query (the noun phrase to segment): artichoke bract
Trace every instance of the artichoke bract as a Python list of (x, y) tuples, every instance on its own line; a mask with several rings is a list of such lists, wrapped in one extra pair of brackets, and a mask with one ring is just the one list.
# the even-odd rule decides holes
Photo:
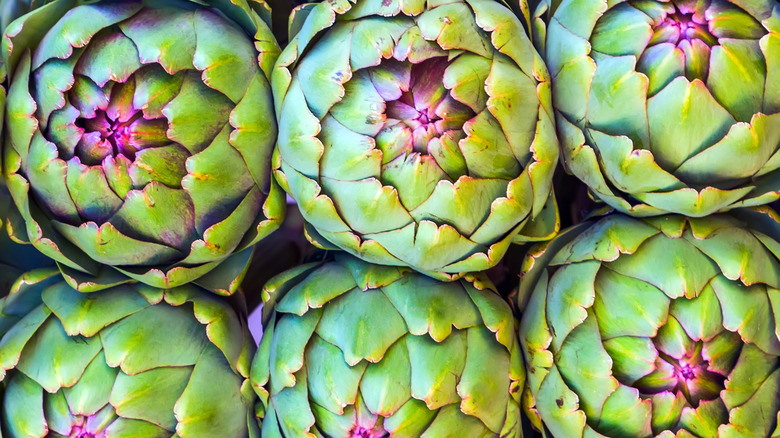
[(553, 101), (564, 166), (586, 184), (593, 195), (619, 211), (635, 216), (652, 216), (671, 212), (697, 217), (733, 208), (766, 204), (780, 197), (780, 7), (775, 0), (687, 0), (655, 1), (556, 0), (543, 2), (537, 10), (535, 24), (536, 43), (542, 47), (552, 79)]
[(6, 28), (13, 20), (50, 1), (51, 0), (0, 0), (0, 34), (4, 32)]
[(5, 123), (4, 170), (13, 199), (26, 221), (29, 239), (40, 251), (59, 262), (65, 273), (94, 289), (117, 284), (119, 277), (127, 277), (158, 287), (173, 287), (199, 278), (232, 255), (248, 261), (250, 246), (280, 226), (285, 206), (283, 191), (272, 181), (270, 161), (277, 131), (268, 76), (280, 50), (263, 18), (269, 14), (258, 1), (213, 2), (106, 0), (94, 2), (57, 0), (35, 9), (8, 25), (2, 44), (3, 58), (9, 75)]
[(191, 284), (168, 290), (158, 289), (142, 284), (119, 286), (87, 295), (71, 288), (55, 269), (48, 272), (41, 270), (30, 272), (17, 283), (4, 305), (0, 324), (13, 316), (19, 320), (0, 338), (0, 424), (3, 436), (11, 438), (22, 437), (223, 437), (230, 438), (260, 436), (253, 409), (256, 398), (248, 379), (250, 363), (255, 348), (244, 319), (225, 300)]
[(279, 275), (265, 286), (264, 336), (252, 365), (251, 382), (260, 398), (258, 410), (264, 437), (396, 438), (471, 437), (521, 437), (520, 395), (525, 377), (516, 332), (516, 321), (508, 304), (480, 277), (470, 277), (449, 283), (439, 282), (405, 268), (371, 265), (345, 255), (329, 263), (307, 264)]
[(12, 285), (18, 277), (27, 271), (39, 268), (54, 266), (54, 261), (45, 256), (35, 249), (32, 245), (26, 244), (26, 238), (20, 241), (14, 240), (11, 236), (16, 236), (18, 227), (23, 229), (23, 223), (13, 204), (4, 182), (0, 179), (0, 301), (10, 290)]
[(531, 250), (525, 261), (526, 272), (521, 281), (519, 297), (529, 297), (518, 332), (529, 373), (523, 406), (538, 428), (555, 437), (770, 437), (780, 433), (780, 216), (764, 207), (728, 216), (722, 214), (700, 219), (671, 216), (643, 219), (615, 215), (570, 229), (546, 247)]
[(280, 133), (274, 156), (275, 177), (298, 204), (308, 224), (308, 238), (318, 246), (339, 248), (372, 263), (409, 267), (441, 279), (452, 279), (464, 272), (485, 270), (498, 262), (511, 242), (546, 238), (557, 231), (557, 211), (551, 192), (552, 175), (559, 155), (553, 120), (548, 72), (517, 18), (504, 4), (490, 0), (462, 0), (451, 2), (395, 0), (338, 0), (300, 7), (291, 17), (292, 38), (273, 69), (272, 82)]
[(16, 296), (13, 291), (26, 283), (34, 283), (39, 281), (30, 278), (51, 277), (52, 271), (56, 271), (55, 262), (38, 251), (24, 239), (16, 240), (19, 230), (24, 228), (22, 219), (14, 206), (3, 180), (0, 177), (0, 339), (4, 333), (33, 308), (39, 304), (40, 294), (26, 294), (24, 299), (12, 298), (13, 303), (7, 302), (9, 294)]

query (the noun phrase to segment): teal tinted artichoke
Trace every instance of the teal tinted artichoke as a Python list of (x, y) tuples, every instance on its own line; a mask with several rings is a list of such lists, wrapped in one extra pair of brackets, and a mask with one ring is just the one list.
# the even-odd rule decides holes
[(309, 226), (307, 235), (316, 245), (339, 248), (372, 263), (408, 267), (442, 279), (452, 279), (464, 272), (484, 270), (496, 264), (512, 242), (547, 238), (557, 231), (557, 210), (551, 194), (552, 175), (559, 155), (552, 116), (549, 77), (541, 57), (535, 51), (520, 22), (508, 7), (494, 0), (462, 0), (451, 2), (423, 2), (404, 0), (340, 0), (302, 7), (291, 18), (292, 39), (275, 65), (272, 82), (279, 123), (279, 137), (275, 158), (276, 178), (299, 205)]
[[(236, 253), (238, 266), (250, 258), (247, 248), (278, 227), (284, 215), (284, 194), (271, 179), (270, 160), (276, 133), (270, 85), (266, 76), (280, 50), (264, 20), (269, 14), (260, 1), (84, 1), (58, 0), (39, 7), (8, 25), (2, 47), (7, 73), (8, 96), (5, 115), (4, 170), (12, 196), (26, 223), (30, 241), (43, 253), (59, 262), (67, 276), (86, 290), (110, 286), (130, 278), (158, 287), (171, 287), (198, 279)], [(232, 284), (224, 294), (236, 290)]]
[(545, 0), (537, 11), (536, 30), (537, 42), (543, 49), (552, 79), (553, 100), (565, 167), (590, 187), (591, 194), (619, 211), (636, 216), (651, 216), (669, 212), (699, 217), (736, 207), (766, 204), (780, 198), (780, 21), (780, 4), (774, 0), (670, 0), (634, 0), (615, 2), (603, 0)]
[(442, 283), (407, 269), (367, 264), (351, 257), (341, 256), (334, 262), (304, 265), (280, 275), (266, 285), (265, 332), (251, 371), (252, 384), (260, 397), (258, 409), (264, 437), (396, 438), (473, 437), (521, 437), (520, 393), (525, 377), (516, 336), (516, 322), (509, 307), (486, 281), (472, 275), (453, 283)]
[(86, 295), (68, 286), (56, 270), (30, 272), (18, 282), (2, 308), (0, 323), (16, 320), (0, 339), (0, 426), (4, 437), (101, 437), (240, 437), (259, 436), (253, 408), (256, 399), (248, 380), (250, 361), (255, 348), (244, 319), (223, 299), (192, 285), (165, 290), (142, 285), (124, 285)]
[(548, 245), (531, 252), (526, 261), (527, 271), (521, 281), (519, 297), (530, 297), (518, 332), (529, 372), (523, 406), (546, 437), (774, 437), (780, 435), (780, 240), (780, 216), (766, 208), (698, 219), (669, 216), (640, 220), (618, 214), (573, 228)]

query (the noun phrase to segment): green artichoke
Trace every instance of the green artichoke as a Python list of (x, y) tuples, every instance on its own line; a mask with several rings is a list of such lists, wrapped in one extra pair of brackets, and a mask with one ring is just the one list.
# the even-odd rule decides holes
[(544, 1), (536, 11), (535, 29), (536, 41), (545, 55), (553, 84), (552, 91), (564, 167), (587, 184), (593, 195), (617, 210), (635, 216), (651, 216), (670, 212), (699, 217), (737, 207), (762, 205), (780, 198), (780, 4), (775, 0), (554, 0)]
[(512, 241), (543, 239), (557, 232), (557, 211), (550, 188), (558, 156), (547, 69), (512, 11), (496, 0), (421, 1), (401, 0), (336, 0), (301, 7), (291, 16), (291, 41), (281, 54), (271, 77), (280, 135), (274, 155), (275, 178), (296, 201), (309, 225), (308, 238), (321, 247), (338, 247), (371, 263), (408, 267), (441, 279), (452, 279), (464, 272), (485, 270), (498, 262)]
[(3, 60), (9, 74), (5, 123), (4, 170), (13, 199), (25, 220), (30, 240), (41, 252), (58, 261), (69, 278), (89, 289), (110, 286), (131, 278), (156, 287), (172, 287), (197, 279), (234, 254), (245, 263), (250, 256), (246, 249), (278, 227), (284, 215), (284, 194), (272, 180), (270, 161), (277, 131), (268, 76), (280, 49), (262, 18), (270, 14), (258, 0), (167, 1), (115, 0), (90, 1), (58, 0), (36, 8), (7, 26), (2, 45)]
[(489, 437), (521, 437), (520, 393), (525, 378), (512, 310), (482, 278), (469, 276), (453, 283), (441, 283), (405, 268), (371, 265), (345, 255), (329, 263), (303, 265), (271, 280), (265, 288), (264, 335), (251, 370), (251, 381), (260, 398), (258, 411), (264, 437), (394, 438)]
[(56, 270), (31, 272), (20, 280), (5, 304), (0, 321), (27, 311), (0, 339), (0, 422), (3, 437), (18, 437), (222, 437), (226, 438), (260, 436), (253, 409), (256, 397), (247, 378), (255, 348), (244, 319), (223, 299), (190, 284), (165, 291), (141, 284), (120, 286), (86, 295), (67, 285)]
[(573, 228), (547, 246), (531, 252), (525, 261), (527, 272), (522, 278), (518, 297), (530, 297), (518, 330), (529, 376), (522, 403), (536, 426), (550, 437), (780, 437), (780, 230), (780, 216), (765, 208), (692, 219), (676, 216), (637, 219), (617, 214)]

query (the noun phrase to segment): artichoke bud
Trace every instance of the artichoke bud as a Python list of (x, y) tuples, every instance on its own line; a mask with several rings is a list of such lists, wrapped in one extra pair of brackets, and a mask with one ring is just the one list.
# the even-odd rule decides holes
[[(773, 202), (780, 197), (778, 150), (780, 146), (780, 90), (777, 86), (780, 30), (777, 25), (780, 8), (775, 0), (760, 0), (748, 3), (735, 0), (605, 2), (601, 0), (564, 0), (540, 4), (534, 26), (544, 38), (536, 44), (544, 49), (552, 80), (552, 92), (564, 166), (588, 186), (593, 196), (618, 211), (638, 217), (675, 213), (695, 217)], [(548, 28), (542, 16), (549, 12)]]
[(543, 62), (513, 11), (498, 1), (462, 0), (447, 3), (395, 1), (324, 2), (299, 8), (291, 18), (292, 39), (273, 70), (272, 83), (280, 130), (274, 163), (276, 179), (301, 207), (311, 242), (323, 247), (337, 247), (372, 263), (409, 267), (439, 279), (453, 280), (467, 272), (485, 270), (495, 265), (513, 241), (545, 239), (557, 232), (557, 208), (552, 200), (552, 176), (558, 157), (558, 144), (552, 117), (549, 76)]
[(449, 283), (440, 282), (406, 268), (372, 265), (341, 253), (333, 262), (307, 264), (271, 280), (266, 287), (264, 335), (252, 365), (251, 382), (260, 399), (257, 410), (264, 434), (279, 437), (324, 436), (353, 438), (474, 436), (495, 437), (521, 437), (520, 393), (525, 377), (517, 341), (515, 319), (510, 308), (485, 279), (472, 276)]
[(88, 294), (72, 289), (57, 270), (30, 271), (18, 281), (7, 298), (0, 305), (0, 328), (12, 321), (9, 329), (0, 332), (0, 429), (10, 437), (39, 437), (104, 438), (114, 436), (156, 437), (161, 436), (199, 437), (210, 436), (243, 437), (260, 436), (254, 416), (255, 395), (248, 387), (249, 362), (255, 348), (246, 324), (246, 318), (223, 300), (205, 290), (190, 284), (166, 290), (153, 288), (142, 284), (123, 285)]
[(618, 214), (576, 226), (542, 249), (534, 250), (517, 295), (523, 299), (524, 317), (518, 331), (528, 370), (527, 393), (523, 406), (539, 429), (544, 427), (555, 436), (649, 437), (654, 436), (777, 436), (780, 407), (780, 320), (778, 316), (778, 292), (780, 288), (780, 216), (765, 207), (698, 219), (673, 216), (638, 219)]
[(58, 261), (70, 275), (99, 275), (101, 265), (109, 266), (127, 277), (159, 287), (173, 287), (196, 279), (274, 230), (283, 219), (284, 196), (272, 180), (270, 162), (276, 131), (270, 85), (266, 73), (280, 51), (267, 26), (254, 9), (225, 2), (164, 2), (105, 0), (74, 5), (56, 1), (36, 8), (8, 25), (3, 56), (8, 72), (8, 96), (4, 169), (12, 196), (26, 223), (30, 241), (46, 255)]

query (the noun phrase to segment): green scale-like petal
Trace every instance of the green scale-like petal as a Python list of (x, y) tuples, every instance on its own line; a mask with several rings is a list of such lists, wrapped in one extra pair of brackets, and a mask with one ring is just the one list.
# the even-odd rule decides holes
[(157, 287), (172, 287), (203, 278), (220, 263), (230, 267), (219, 271), (216, 293), (235, 293), (238, 274), (229, 259), (246, 260), (249, 247), (277, 228), (284, 215), (284, 195), (272, 177), (270, 164), (277, 131), (269, 75), (280, 50), (271, 33), (264, 4), (213, 2), (174, 3), (137, 0), (125, 2), (104, 0), (97, 2), (62, 1), (30, 5), (31, 12), (10, 23), (2, 52), (8, 75), (9, 101), (19, 102), (9, 108), (6, 124), (8, 139), (4, 144), (4, 166), (10, 191), (26, 223), (30, 241), (43, 253), (59, 262), (64, 270), (72, 270), (80, 290), (91, 291), (112, 286), (101, 281), (119, 275)]
[(525, 375), (516, 338), (515, 321), (509, 308), (484, 278), (471, 276), (452, 283), (442, 283), (404, 268), (371, 265), (347, 255), (338, 255), (335, 261), (306, 265), (272, 279), (265, 289), (264, 337), (252, 366), (252, 384), (261, 401), (256, 409), (264, 435), (282, 437), (317, 436), (341, 437), (364, 436), (433, 437), (458, 435), (493, 437), (519, 437), (522, 433), (518, 392), (524, 383)]
[(770, 436), (777, 426), (778, 398), (777, 372), (780, 368), (780, 333), (774, 307), (778, 267), (777, 240), (780, 236), (780, 217), (766, 206), (697, 219), (680, 216), (662, 216), (641, 220), (617, 214), (576, 226), (552, 241), (531, 250), (525, 261), (517, 302), (524, 313), (519, 332), (528, 372), (524, 409), (537, 428), (548, 430), (555, 436), (579, 437), (726, 436)]

